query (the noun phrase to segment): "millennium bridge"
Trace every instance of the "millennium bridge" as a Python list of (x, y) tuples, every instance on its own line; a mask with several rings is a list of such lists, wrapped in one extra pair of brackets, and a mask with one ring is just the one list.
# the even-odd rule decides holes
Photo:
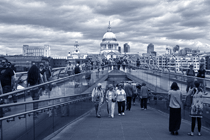
[[(125, 71), (113, 68), (113, 70), (106, 68), (100, 71), (96, 70), (86, 71), (76, 75), (67, 76), (65, 73), (65, 68), (57, 68), (52, 71), (53, 80), (42, 84), (30, 87), (26, 87), (25, 83), (27, 76), (27, 72), (18, 73), (16, 82), (18, 90), (6, 94), (0, 95), (0, 98), (8, 96), (10, 103), (1, 105), (0, 106), (5, 111), (4, 116), (0, 118), (0, 140), (69, 140), (135, 140), (139, 139), (146, 140), (179, 140), (196, 139), (205, 140), (210, 139), (210, 98), (206, 97), (204, 101), (204, 112), (202, 122), (202, 136), (195, 135), (190, 137), (186, 134), (191, 131), (191, 119), (189, 116), (189, 108), (182, 107), (182, 121), (178, 136), (171, 135), (168, 130), (169, 120), (168, 115), (169, 111), (168, 102), (168, 97), (167, 93), (173, 81), (177, 82), (184, 96), (186, 94), (186, 83), (187, 77), (181, 73), (175, 73), (158, 69), (140, 68), (128, 66)], [(124, 116), (117, 116), (117, 105), (115, 108), (115, 118), (108, 118), (107, 110), (105, 103), (102, 107), (102, 118), (96, 118), (91, 99), (91, 93), (93, 89), (100, 82), (105, 90), (107, 84), (111, 83), (116, 84), (124, 81), (132, 81), (140, 84), (144, 82), (151, 92), (150, 100), (148, 103), (148, 110), (141, 110), (138, 100), (134, 107), (134, 105), (132, 105), (131, 111), (126, 111)], [(35, 88), (40, 88), (40, 96), (39, 100), (32, 100), (30, 91)], [(206, 81), (206, 85), (205, 90), (210, 93), (210, 78), (203, 79)], [(13, 103), (12, 99), (12, 95), (17, 95), (17, 103)], [(10, 111), (6, 111), (7, 107), (11, 109)], [(197, 127), (194, 132), (197, 133)], [(185, 99), (183, 98), (183, 103)]]

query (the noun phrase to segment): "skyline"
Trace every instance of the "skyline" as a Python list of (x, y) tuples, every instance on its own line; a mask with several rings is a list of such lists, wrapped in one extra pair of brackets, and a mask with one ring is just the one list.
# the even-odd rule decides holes
[(210, 31), (209, 27), (210, 13), (210, 0), (202, 0), (198, 1), (194, 0), (152, 0), (146, 1), (140, 0), (136, 1), (104, 0), (98, 0), (94, 1), (88, 0), (64, 0), (60, 1), (38, 0), (20, 0), (16, 1), (8, 0), (0, 0), (0, 46), (1, 54), (7, 54), (11, 55), (16, 54), (22, 54), (22, 49), (23, 45), (36, 46), (43, 46), (46, 44), (50, 45), (51, 49), (51, 54), (56, 54), (53, 56), (67, 56), (68, 52), (74, 52), (74, 41), (78, 41), (81, 53), (90, 52), (100, 52), (100, 45), (103, 35), (106, 33), (109, 22), (111, 23), (112, 32), (116, 35), (117, 40), (122, 49), (124, 43), (128, 43), (131, 48), (131, 52), (135, 52), (146, 53), (146, 50), (149, 43), (153, 44), (157, 53), (162, 54), (164, 53), (167, 46), (173, 47), (179, 45), (181, 49), (186, 47), (203, 51), (209, 51), (210, 45)]

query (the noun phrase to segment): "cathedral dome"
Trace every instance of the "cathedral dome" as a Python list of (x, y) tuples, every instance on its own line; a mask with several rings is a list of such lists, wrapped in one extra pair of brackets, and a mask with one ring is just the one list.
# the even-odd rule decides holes
[(114, 33), (112, 32), (106, 32), (103, 37), (103, 39), (110, 39), (108, 40), (112, 39), (116, 40), (116, 37)]

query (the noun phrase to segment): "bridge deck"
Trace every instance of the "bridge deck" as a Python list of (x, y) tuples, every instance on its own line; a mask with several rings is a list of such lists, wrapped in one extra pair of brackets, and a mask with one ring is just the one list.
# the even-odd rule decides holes
[(68, 139), (75, 140), (138, 140), (178, 140), (198, 140), (196, 139), (203, 140), (209, 140), (210, 136), (210, 132), (207, 130), (202, 128), (202, 136), (197, 136), (197, 128), (195, 128), (195, 134), (193, 137), (187, 135), (191, 127), (190, 122), (186, 121), (182, 121), (181, 128), (178, 136), (170, 134), (168, 130), (168, 115), (159, 111), (149, 107), (146, 111), (140, 109), (139, 105), (132, 106), (131, 111), (126, 111), (124, 116), (117, 116), (117, 104), (115, 107), (115, 118), (108, 118), (106, 107), (105, 104), (102, 108), (102, 118), (95, 118), (95, 111), (92, 111), (86, 116), (74, 123), (66, 127), (58, 134), (51, 140), (70, 140)]

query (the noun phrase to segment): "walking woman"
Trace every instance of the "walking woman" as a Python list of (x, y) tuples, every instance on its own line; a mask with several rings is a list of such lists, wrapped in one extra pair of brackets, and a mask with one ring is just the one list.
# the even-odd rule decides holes
[(125, 112), (125, 106), (126, 94), (124, 90), (121, 88), (123, 88), (123, 84), (121, 83), (119, 84), (118, 85), (118, 90), (116, 91), (117, 99), (116, 98), (118, 105), (118, 111), (119, 115), (118, 113), (119, 116), (122, 115), (124, 116), (125, 115), (124, 110)]
[(169, 118), (169, 131), (170, 131), (172, 135), (178, 135), (178, 130), (180, 129), (181, 121), (181, 115), (182, 99), (182, 94), (176, 82), (173, 82), (171, 86), (171, 91), (170, 89), (168, 93), (169, 97), (169, 105), (170, 109)]
[(108, 88), (106, 95), (107, 106), (108, 108), (109, 117), (114, 118), (114, 113), (116, 98), (116, 94), (114, 88), (112, 84), (110, 84), (109, 83)]
[(147, 88), (145, 83), (142, 83), (141, 91), (139, 96), (141, 99), (141, 109), (144, 110), (142, 109), (147, 110), (147, 101), (149, 93), (148, 88)]
[(201, 87), (200, 88), (200, 83), (197, 81), (194, 82), (195, 87), (193, 91), (191, 92), (193, 93), (189, 93), (193, 98), (191, 108), (190, 117), (192, 118), (191, 127), (191, 132), (187, 134), (190, 136), (193, 136), (194, 134), (194, 130), (196, 122), (197, 119), (198, 131), (198, 136), (201, 136), (201, 121), (203, 114), (203, 97), (209, 93), (205, 93)]

